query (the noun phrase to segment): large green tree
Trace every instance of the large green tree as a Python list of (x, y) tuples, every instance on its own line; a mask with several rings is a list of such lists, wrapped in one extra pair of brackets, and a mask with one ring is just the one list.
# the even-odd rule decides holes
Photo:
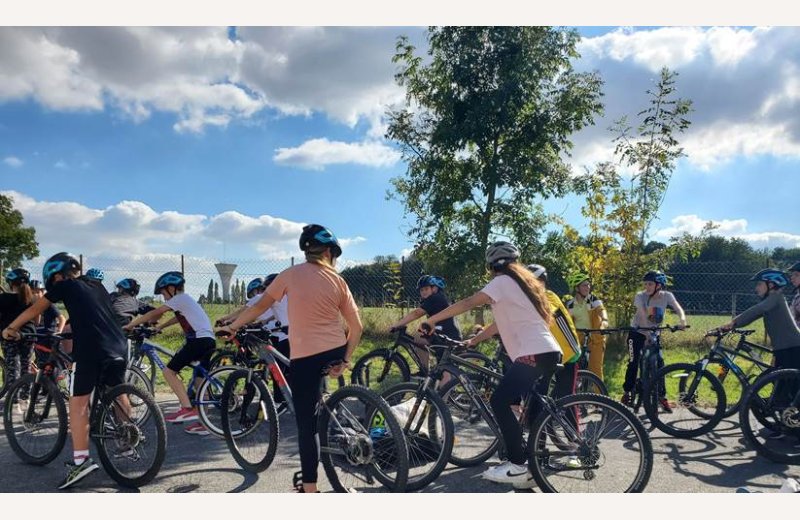
[(592, 123), (601, 110), (601, 81), (597, 73), (577, 73), (572, 66), (579, 36), (575, 30), (546, 27), (433, 27), (428, 30), (428, 57), (420, 56), (404, 36), (399, 38), (394, 62), (400, 66), (395, 80), (406, 89), (406, 104), (390, 109), (387, 137), (398, 144), (407, 165), (406, 175), (393, 179), (394, 196), (404, 204), (409, 223), (408, 235), (417, 243), (416, 252), (428, 271), (444, 275), (455, 291), (471, 290), (480, 283), (484, 271), (483, 254), (490, 240), (502, 237), (516, 242), (528, 256), (539, 246), (540, 234), (547, 220), (537, 201), (543, 197), (560, 196), (570, 189), (570, 168), (564, 161), (572, 146), (570, 134)]
[(23, 217), (21, 213), (13, 207), (13, 201), (11, 197), (0, 194), (0, 261), (6, 269), (18, 266), (23, 260), (35, 257), (39, 254), (38, 244), (35, 238), (35, 228), (24, 226)]

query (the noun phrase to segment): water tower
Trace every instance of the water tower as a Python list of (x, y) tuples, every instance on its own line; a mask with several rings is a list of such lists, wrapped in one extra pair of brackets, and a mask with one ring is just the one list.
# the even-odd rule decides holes
[(215, 266), (218, 271), (222, 284), (222, 291), (223, 293), (222, 297), (224, 301), (230, 301), (230, 289), (232, 276), (237, 266), (236, 264), (220, 263), (216, 263)]

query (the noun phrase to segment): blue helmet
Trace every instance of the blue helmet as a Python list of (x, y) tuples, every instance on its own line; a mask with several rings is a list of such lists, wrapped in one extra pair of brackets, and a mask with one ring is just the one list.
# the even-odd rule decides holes
[(104, 273), (102, 269), (96, 268), (91, 268), (86, 272), (85, 277), (101, 282), (104, 280)]
[(440, 289), (444, 289), (446, 286), (445, 280), (440, 277), (431, 275), (423, 275), (418, 279), (417, 286), (418, 290), (424, 287), (429, 286), (434, 286)]
[(756, 273), (751, 279), (751, 281), (757, 281), (770, 282), (774, 284), (779, 288), (786, 286), (788, 284), (788, 280), (784, 272), (780, 270), (772, 268), (767, 268)]
[(648, 281), (653, 282), (659, 284), (663, 287), (667, 285), (668, 281), (666, 274), (658, 270), (648, 271), (643, 277), (642, 281)]
[(246, 291), (248, 298), (252, 292), (262, 287), (263, 285), (263, 280), (260, 278), (256, 278), (251, 281), (250, 281), (247, 286)]
[(43, 266), (42, 277), (47, 290), (51, 290), (52, 282), (52, 277), (56, 274), (63, 274), (72, 271), (80, 271), (81, 265), (78, 259), (66, 252), (61, 252), (54, 255), (47, 260)]
[(323, 226), (316, 224), (309, 224), (303, 228), (299, 241), (300, 249), (305, 252), (312, 246), (322, 246), (329, 247), (334, 258), (341, 256), (342, 250), (339, 241), (331, 231)]
[(129, 278), (125, 278), (125, 279), (118, 281), (115, 286), (118, 288), (123, 290), (134, 296), (137, 296), (140, 290), (140, 286), (138, 282), (134, 279)]
[(6, 272), (5, 279), (9, 284), (14, 283), (30, 283), (30, 273), (26, 270), (21, 268), (17, 268)]
[(154, 294), (158, 295), (161, 290), (169, 286), (174, 286), (179, 289), (183, 289), (185, 283), (185, 279), (182, 272), (172, 271), (162, 274), (156, 281), (154, 290)]
[(43, 287), (40, 281), (38, 280), (33, 279), (28, 282), (31, 289), (35, 291), (38, 290), (43, 289)]

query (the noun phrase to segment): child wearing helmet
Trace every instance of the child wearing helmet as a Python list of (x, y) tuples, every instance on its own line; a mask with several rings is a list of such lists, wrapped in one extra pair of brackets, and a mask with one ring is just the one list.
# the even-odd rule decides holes
[[(686, 317), (684, 311), (673, 294), (664, 290), (667, 283), (667, 277), (663, 272), (655, 270), (647, 272), (643, 277), (643, 290), (635, 295), (634, 299), (635, 313), (631, 322), (631, 328), (647, 328), (661, 325), (668, 307), (678, 314), (680, 322), (678, 328), (686, 328)], [(640, 357), (647, 338), (644, 334), (634, 330), (629, 332), (627, 342), (629, 357), (623, 388), (624, 392), (622, 402), (627, 405), (631, 405), (637, 377)], [(665, 411), (670, 410), (670, 406), (665, 396), (661, 396), (660, 404)], [(658, 368), (662, 367), (664, 363), (663, 359), (658, 359)], [(663, 383), (660, 388), (666, 388)]]
[(140, 285), (135, 279), (129, 278), (125, 278), (115, 283), (116, 291), (110, 295), (113, 309), (121, 326), (125, 326), (136, 316), (145, 314), (155, 308), (139, 300), (137, 297), (140, 290)]
[[(73, 359), (73, 374), (70, 387), (69, 410), (69, 419), (73, 445), (73, 461), (67, 464), (67, 475), (57, 488), (66, 489), (100, 468), (89, 456), (89, 403), (91, 394), (100, 382), (109, 387), (125, 383), (127, 347), (126, 339), (115, 319), (108, 294), (103, 286), (80, 275), (81, 265), (75, 257), (62, 251), (49, 258), (44, 265), (42, 274), (47, 293), (6, 327), (2, 334), (7, 339), (18, 337), (19, 327), (43, 313), (53, 303), (63, 302), (70, 317), (70, 322), (74, 338)], [(121, 396), (119, 401), (123, 413), (130, 413), (127, 396)]]
[[(30, 274), (26, 269), (17, 268), (5, 273), (5, 280), (8, 284), (11, 292), (0, 294), (0, 330), (4, 329), (17, 319), (21, 314), (33, 304), (34, 298), (30, 285)], [(8, 340), (2, 342), (2, 348), (4, 361), (5, 379), (4, 384), (6, 389), (20, 377), (28, 373), (32, 357), (32, 351), (33, 342), (27, 338), (26, 340)], [(20, 328), (22, 332), (29, 333), (35, 332), (34, 321), (27, 321)], [(27, 394), (23, 388), (20, 397), (27, 400)], [(13, 403), (18, 407), (18, 403)]]
[(101, 269), (97, 268), (89, 268), (84, 276), (89, 279), (102, 283), (104, 279), (104, 273)]
[[(578, 334), (580, 343), (584, 344), (585, 338), (579, 329), (604, 329), (608, 327), (608, 317), (603, 302), (592, 292), (593, 288), (588, 274), (581, 272), (573, 272), (566, 277), (572, 294), (565, 297), (565, 305), (572, 318)], [(589, 370), (604, 380), (603, 368), (606, 345), (605, 336), (598, 334), (593, 334), (589, 339)]]
[(209, 435), (207, 429), (200, 423), (197, 409), (193, 407), (186, 390), (178, 376), (181, 370), (194, 362), (199, 362), (205, 369), (209, 369), (209, 361), (216, 347), (216, 341), (209, 318), (201, 306), (189, 295), (184, 292), (185, 278), (181, 272), (173, 271), (162, 274), (156, 281), (154, 291), (155, 296), (161, 295), (165, 300), (165, 304), (134, 319), (122, 328), (131, 330), (138, 325), (158, 321), (165, 313), (172, 311), (175, 317), (155, 327), (158, 331), (175, 324), (180, 324), (185, 336), (185, 343), (175, 354), (163, 371), (164, 378), (177, 397), (180, 403), (180, 409), (164, 416), (167, 422), (174, 423), (195, 422), (183, 430), (188, 434)]
[(798, 327), (800, 327), (800, 262), (796, 262), (790, 269), (790, 281), (795, 288), (795, 292), (790, 307), (791, 312)]
[[(507, 448), (508, 460), (487, 470), (482, 476), (488, 480), (501, 483), (509, 483), (517, 487), (531, 487), (533, 480), (527, 466), (527, 458), (523, 447), (522, 430), (512, 408), (542, 379), (549, 380), (561, 359), (561, 349), (549, 330), (552, 315), (543, 283), (523, 265), (518, 262), (520, 252), (514, 245), (507, 242), (496, 242), (487, 249), (485, 257), (494, 277), (482, 290), (430, 317), (421, 327), (430, 332), (437, 323), (483, 305), (491, 305), (495, 323), (469, 342), (472, 343), (489, 329), (497, 329), (507, 353), (512, 362), (490, 399), (491, 404)], [(540, 411), (533, 409), (530, 416), (535, 417)]]

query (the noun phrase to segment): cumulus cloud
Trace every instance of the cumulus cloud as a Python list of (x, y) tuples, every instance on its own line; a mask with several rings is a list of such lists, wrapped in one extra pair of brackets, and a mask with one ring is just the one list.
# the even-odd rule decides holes
[[(752, 232), (748, 230), (748, 221), (744, 219), (725, 219), (713, 222), (716, 227), (712, 233), (729, 238), (739, 238), (748, 242), (756, 248), (764, 248), (785, 247), (789, 248), (800, 247), (800, 235), (779, 231)], [(657, 230), (654, 234), (654, 238), (664, 240), (668, 239), (686, 232), (694, 235), (699, 234), (709, 221), (694, 214), (677, 216), (671, 220), (671, 226)]]
[(329, 140), (325, 138), (308, 140), (296, 148), (278, 148), (273, 158), (276, 163), (287, 166), (294, 166), (305, 169), (322, 170), (326, 165), (345, 164), (355, 164), (373, 167), (385, 167), (395, 165), (400, 159), (400, 154), (394, 149), (378, 141), (369, 141), (350, 143)]
[(14, 156), (8, 156), (3, 159), (3, 163), (10, 167), (14, 168), (18, 168), (22, 166), (24, 163), (22, 160)]

